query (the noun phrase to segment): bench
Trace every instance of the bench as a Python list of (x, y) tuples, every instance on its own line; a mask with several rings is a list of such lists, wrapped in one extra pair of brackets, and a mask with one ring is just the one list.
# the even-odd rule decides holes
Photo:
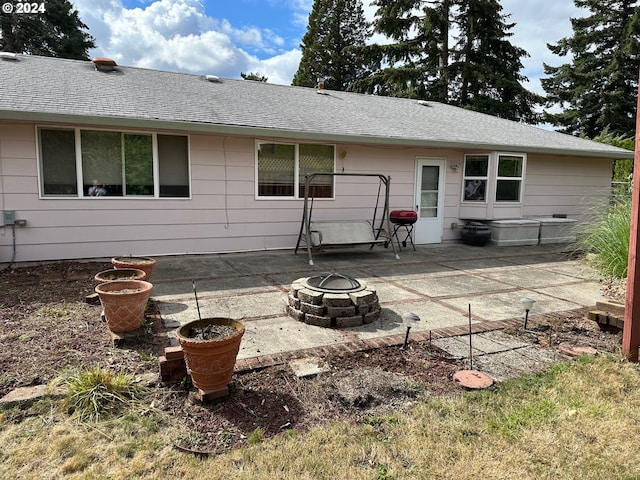
[(373, 246), (375, 244), (384, 244), (387, 238), (376, 238), (372, 227), (370, 223), (366, 221), (314, 221), (310, 223), (310, 239), (308, 239), (311, 246), (315, 248), (323, 247), (361, 245), (368, 244)]

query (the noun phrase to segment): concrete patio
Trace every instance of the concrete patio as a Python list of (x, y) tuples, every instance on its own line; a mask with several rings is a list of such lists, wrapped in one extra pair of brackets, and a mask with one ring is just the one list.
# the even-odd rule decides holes
[[(403, 316), (407, 311), (417, 314), (421, 320), (411, 326), (411, 340), (432, 338), (444, 347), (451, 343), (450, 338), (469, 332), (468, 315), (470, 305), (474, 333), (490, 332), (509, 326), (522, 325), (523, 313), (520, 297), (536, 299), (531, 315), (564, 311), (593, 306), (604, 298), (601, 294), (596, 272), (572, 256), (565, 245), (555, 244), (520, 247), (474, 247), (458, 243), (402, 249), (399, 261), (388, 248), (346, 250), (314, 255), (315, 266), (309, 267), (306, 252), (280, 251), (158, 257), (152, 280), (154, 287), (152, 297), (156, 300), (165, 326), (173, 328), (199, 317), (193, 287), (195, 280), (201, 317), (226, 317), (244, 320), (246, 331), (238, 357), (240, 369), (275, 363), (283, 357), (324, 348), (341, 348), (348, 349), (402, 344), (406, 330)], [(325, 272), (337, 272), (363, 280), (377, 291), (383, 313), (378, 321), (357, 327), (336, 329), (313, 326), (294, 320), (285, 313), (290, 285), (294, 280)], [(499, 349), (506, 345), (499, 343), (489, 348)], [(481, 338), (477, 348), (482, 351)]]

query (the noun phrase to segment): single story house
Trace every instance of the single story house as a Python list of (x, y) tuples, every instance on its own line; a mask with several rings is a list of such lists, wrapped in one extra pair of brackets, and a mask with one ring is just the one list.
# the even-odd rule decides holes
[[(310, 172), (373, 173), (390, 177), (390, 209), (411, 209), (419, 212), (413, 236), (417, 244), (459, 241), (461, 226), (470, 220), (485, 221), (561, 216), (581, 221), (596, 204), (602, 206), (609, 196), (613, 159), (631, 158), (633, 152), (439, 103), (306, 88), (112, 65), (108, 62), (77, 61), (0, 52), (0, 241), (0, 262), (105, 257), (117, 255), (154, 255), (294, 248), (300, 231), (304, 198), (304, 176)], [(371, 220), (378, 196), (378, 178), (320, 177), (315, 183), (314, 218), (328, 220)]]

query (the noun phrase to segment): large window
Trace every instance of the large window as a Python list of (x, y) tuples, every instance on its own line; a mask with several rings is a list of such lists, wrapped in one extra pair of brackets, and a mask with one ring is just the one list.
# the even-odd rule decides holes
[(97, 196), (158, 197), (190, 197), (189, 181), (188, 142), (187, 136), (141, 133), (131, 133), (97, 130), (40, 128), (39, 132), (42, 192), (44, 196)]
[(492, 153), (493, 154), (481, 154), (465, 155), (463, 186), (463, 201), (471, 203), (475, 202), (484, 203), (493, 201), (497, 203), (504, 202), (517, 203), (521, 201), (521, 197), (525, 159), (525, 155)]
[[(305, 176), (314, 173), (333, 173), (335, 164), (335, 147), (331, 145), (301, 144), (257, 143), (257, 197), (304, 198)], [(314, 178), (310, 186), (310, 195), (319, 198), (332, 198), (334, 182), (332, 176), (319, 176)]]

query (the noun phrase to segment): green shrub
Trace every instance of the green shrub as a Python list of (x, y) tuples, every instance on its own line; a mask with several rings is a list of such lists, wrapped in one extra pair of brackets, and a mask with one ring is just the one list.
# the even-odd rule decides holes
[(604, 276), (619, 278), (625, 278), (627, 274), (631, 215), (631, 200), (623, 197), (610, 207), (607, 213), (601, 216), (582, 233), (579, 240), (579, 245), (590, 254), (589, 258)]

